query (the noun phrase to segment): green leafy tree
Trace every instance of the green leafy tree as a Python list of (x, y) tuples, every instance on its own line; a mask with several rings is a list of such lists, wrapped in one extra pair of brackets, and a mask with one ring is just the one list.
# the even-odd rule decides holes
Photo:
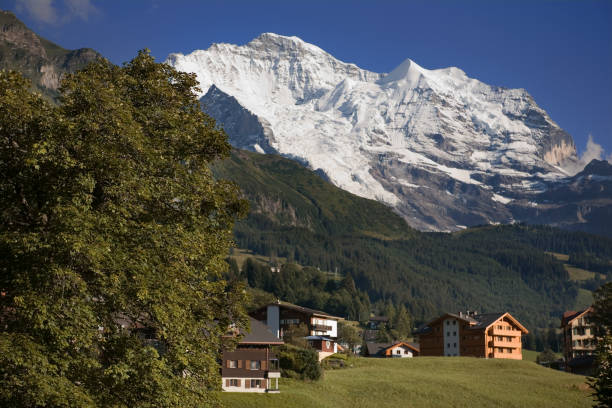
[(338, 324), (338, 341), (347, 344), (350, 350), (353, 351), (357, 345), (361, 344), (362, 340), (358, 329), (353, 325), (340, 321)]
[[(195, 75), (182, 73), (165, 64), (157, 64), (145, 50), (121, 68), (102, 59), (63, 80), (59, 106), (51, 106), (38, 95), (29, 93), (30, 84), (15, 72), (0, 72), (0, 291), (0, 406), (22, 407), (193, 407), (217, 404), (212, 392), (220, 383), (217, 360), (228, 325), (246, 326), (242, 285), (229, 285), (223, 280), (234, 220), (247, 211), (234, 184), (213, 178), (208, 163), (230, 154), (226, 136), (198, 106)], [(146, 328), (149, 338), (135, 328)]]
[(298, 325), (291, 325), (285, 330), (283, 334), (283, 338), (284, 342), (302, 348), (309, 348), (308, 341), (304, 338), (309, 335), (308, 327), (305, 323), (301, 323)]
[(594, 396), (596, 400), (595, 406), (603, 408), (612, 406), (612, 300), (612, 282), (609, 282), (599, 288), (594, 294), (595, 301), (593, 305), (593, 311), (591, 315), (591, 320), (595, 326), (598, 343), (596, 363), (597, 363), (594, 375), (589, 381), (589, 383), (594, 392)]
[(549, 348), (548, 348), (543, 351), (543, 352), (539, 353), (537, 357), (536, 356), (536, 361), (538, 364), (545, 363), (549, 363), (553, 362), (557, 360), (557, 357), (553, 351)]

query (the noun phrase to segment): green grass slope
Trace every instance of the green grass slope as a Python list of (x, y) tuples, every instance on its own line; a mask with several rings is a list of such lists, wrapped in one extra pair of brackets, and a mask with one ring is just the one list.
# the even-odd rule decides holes
[(255, 407), (260, 408), (283, 407), (326, 407), (333, 408), (348, 407), (352, 408), (391, 407), (481, 407), (555, 407), (591, 407), (592, 401), (584, 377), (548, 369), (527, 361), (484, 360), (485, 359), (420, 357), (412, 359), (358, 359), (353, 368), (328, 371), (320, 382), (311, 383), (282, 379), (279, 394), (255, 395), (251, 394), (221, 393), (221, 399), (227, 407)]

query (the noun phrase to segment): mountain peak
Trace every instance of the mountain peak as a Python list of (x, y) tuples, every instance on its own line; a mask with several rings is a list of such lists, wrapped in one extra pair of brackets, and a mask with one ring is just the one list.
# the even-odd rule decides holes
[(419, 80), (426, 70), (408, 58), (404, 61), (392, 71), (383, 77), (381, 81), (383, 83), (402, 81), (404, 80), (413, 83)]
[[(457, 67), (427, 70), (408, 58), (387, 74), (371, 72), (337, 59), (323, 50), (298, 38), (266, 32), (244, 45), (221, 45), (187, 55), (173, 56), (167, 60), (179, 70), (196, 73), (204, 94), (213, 85), (234, 98), (240, 106), (256, 117), (248, 116), (225, 98), (211, 94), (207, 100), (210, 106), (216, 101), (225, 107), (216, 110), (218, 119), (236, 132), (228, 132), (232, 144), (237, 147), (255, 150), (267, 143), (273, 151), (302, 162), (325, 173), (336, 186), (358, 195), (379, 200), (393, 206), (416, 228), (436, 230), (454, 230), (459, 226), (512, 221), (512, 214), (506, 203), (539, 191), (546, 181), (566, 177), (545, 158), (549, 151), (564, 141), (571, 147), (571, 138), (523, 91), (491, 86), (469, 77)], [(556, 149), (559, 160), (575, 154), (573, 149)], [(478, 203), (468, 208), (466, 202)]]
[(261, 34), (257, 37), (249, 42), (246, 46), (257, 49), (264, 49), (270, 51), (282, 52), (300, 50), (304, 50), (314, 54), (327, 54), (324, 50), (314, 45), (304, 41), (300, 38), (296, 36), (286, 36), (269, 32)]

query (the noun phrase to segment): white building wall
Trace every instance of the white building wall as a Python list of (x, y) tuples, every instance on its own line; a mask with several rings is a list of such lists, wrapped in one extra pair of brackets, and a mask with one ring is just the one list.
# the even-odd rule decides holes
[[(222, 380), (222, 390), (228, 392), (243, 392), (262, 393), (266, 393), (268, 386), (267, 379), (258, 378), (254, 378), (254, 380), (260, 380), (266, 384), (266, 388), (246, 388), (246, 381), (250, 381), (250, 378), (241, 378), (223, 377)], [(226, 380), (236, 379), (240, 381), (240, 386), (226, 386)]]
[(319, 324), (329, 326), (332, 328), (329, 330), (322, 332), (312, 330), (310, 335), (319, 335), (336, 338), (338, 337), (338, 332), (337, 327), (338, 323), (337, 320), (320, 318), (321, 317), (311, 317), (311, 324)]
[(278, 305), (268, 305), (267, 307), (266, 320), (266, 324), (269, 330), (279, 338), (281, 338), (280, 333), (280, 311)]
[(452, 318), (448, 318), (443, 321), (442, 327), (444, 338), (444, 356), (460, 356), (459, 331), (459, 323), (456, 319)]

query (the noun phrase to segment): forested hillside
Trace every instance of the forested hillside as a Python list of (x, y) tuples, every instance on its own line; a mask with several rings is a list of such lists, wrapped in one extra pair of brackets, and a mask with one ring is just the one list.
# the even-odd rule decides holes
[[(228, 178), (238, 183), (251, 203), (250, 216), (235, 226), (235, 238), (238, 246), (266, 256), (280, 257), (326, 271), (338, 270), (342, 276), (351, 275), (358, 289), (368, 293), (371, 302), (386, 301), (405, 305), (418, 323), (426, 320), (443, 311), (474, 310), (483, 311), (510, 311), (528, 326), (546, 327), (557, 325), (562, 311), (573, 308), (581, 284), (571, 281), (561, 262), (545, 251), (579, 254), (605, 263), (612, 259), (612, 240), (588, 234), (564, 231), (553, 228), (518, 225), (478, 227), (451, 234), (435, 233), (421, 233), (410, 228), (392, 211), (379, 203), (361, 198), (336, 188), (317, 175), (293, 161), (276, 156), (237, 151), (230, 158), (214, 167), (217, 177)], [(262, 277), (262, 283), (274, 277)]]

